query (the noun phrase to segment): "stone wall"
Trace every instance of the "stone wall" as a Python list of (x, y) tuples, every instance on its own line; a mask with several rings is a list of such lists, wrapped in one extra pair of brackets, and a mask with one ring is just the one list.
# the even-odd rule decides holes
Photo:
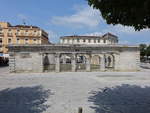
[[(64, 71), (137, 71), (139, 70), (140, 56), (139, 47), (137, 46), (112, 45), (32, 45), (28, 46), (18, 45), (11, 45), (10, 47), (9, 45), (10, 55), (10, 72), (35, 72), (54, 71), (59, 72), (63, 70)], [(91, 58), (94, 58), (94, 60), (99, 58), (98, 63)], [(85, 61), (81, 61), (79, 60), (83, 60), (82, 56), (83, 57)], [(66, 58), (62, 57), (62, 55), (66, 56)]]
[(140, 60), (140, 55), (139, 51), (135, 51), (131, 49), (132, 50), (128, 49), (130, 50), (126, 50), (122, 52), (120, 52), (120, 59), (118, 65), (119, 63), (118, 67), (119, 65), (118, 70), (127, 71), (134, 71), (139, 70)]
[(20, 52), (16, 53), (11, 53), (10, 59), (10, 63), (9, 68), (10, 66), (10, 72), (43, 72), (43, 68), (42, 70), (43, 66), (42, 59), (42, 54), (34, 52), (35, 53), (31, 52)]

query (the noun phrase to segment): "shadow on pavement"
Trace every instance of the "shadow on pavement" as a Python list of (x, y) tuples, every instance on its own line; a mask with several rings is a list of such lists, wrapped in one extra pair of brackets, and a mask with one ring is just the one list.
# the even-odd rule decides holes
[(121, 85), (123, 86), (118, 86), (114, 88), (105, 88), (100, 91), (97, 92), (93, 91), (89, 93), (93, 95), (89, 97), (88, 101), (93, 103), (95, 105), (90, 107), (95, 110), (96, 113), (150, 113), (150, 87), (145, 87), (143, 88), (138, 86), (132, 85)]
[(8, 67), (10, 65), (6, 64), (0, 64), (0, 67)]
[(148, 63), (141, 63), (140, 67), (144, 69), (150, 69), (150, 64)]
[(141, 66), (141, 68), (146, 69), (150, 69), (150, 67), (148, 66)]
[(45, 104), (49, 96), (50, 95), (54, 95), (49, 91), (51, 90), (42, 90), (44, 89), (40, 86), (35, 86), (37, 87), (21, 87), (14, 89), (7, 89), (0, 91), (0, 113), (41, 113), (46, 110), (49, 106)]

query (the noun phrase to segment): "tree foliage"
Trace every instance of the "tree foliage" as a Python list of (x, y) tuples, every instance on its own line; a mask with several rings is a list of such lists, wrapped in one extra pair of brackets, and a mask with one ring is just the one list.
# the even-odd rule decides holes
[(131, 26), (135, 28), (135, 30), (140, 30), (146, 28), (150, 28), (150, 0), (88, 0), (89, 5), (97, 9), (101, 12), (103, 18), (106, 20), (107, 24), (111, 24), (115, 25), (117, 24), (121, 24), (125, 26)]
[(146, 55), (147, 57), (150, 56), (150, 44), (146, 49)]
[(142, 44), (140, 44), (140, 51), (141, 61), (144, 61), (150, 58), (148, 58), (150, 55), (150, 45)]
[(147, 56), (146, 55), (147, 45), (145, 44), (140, 44), (140, 53), (141, 57)]

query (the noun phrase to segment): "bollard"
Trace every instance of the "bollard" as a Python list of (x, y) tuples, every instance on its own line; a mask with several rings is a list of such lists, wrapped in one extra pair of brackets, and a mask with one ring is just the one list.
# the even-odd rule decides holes
[(82, 113), (83, 111), (82, 107), (79, 107), (78, 112), (78, 113)]

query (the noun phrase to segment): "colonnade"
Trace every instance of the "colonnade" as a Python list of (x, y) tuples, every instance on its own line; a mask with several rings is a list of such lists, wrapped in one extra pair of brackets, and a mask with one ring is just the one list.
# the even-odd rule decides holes
[[(61, 70), (61, 65), (63, 64), (65, 67), (65, 62), (67, 66), (66, 60), (65, 58), (61, 59), (62, 54), (63, 55), (70, 56), (67, 58), (70, 58), (70, 62), (68, 64), (71, 66), (69, 71), (75, 72), (79, 70), (78, 69), (79, 67), (80, 69), (79, 64), (81, 64), (85, 66), (85, 70), (81, 70), (81, 71), (85, 71), (89, 72), (92, 71), (92, 67), (93, 65), (97, 65), (98, 67), (97, 71), (98, 70), (99, 71), (103, 71), (107, 70), (108, 66), (109, 67), (113, 69), (115, 65), (115, 58), (113, 57), (109, 57), (114, 55), (110, 54), (100, 54), (84, 53), (55, 53), (54, 55), (54, 59), (49, 59), (51, 60), (55, 60), (55, 70), (56, 72), (60, 72)], [(96, 57), (97, 55), (97, 59), (93, 59), (95, 55)], [(84, 57), (84, 61), (83, 59), (79, 59), (81, 56), (81, 58)], [(95, 64), (96, 61), (97, 64)], [(97, 60), (98, 59), (100, 60)], [(79, 61), (80, 60), (82, 61)], [(94, 64), (93, 62), (94, 61)]]

